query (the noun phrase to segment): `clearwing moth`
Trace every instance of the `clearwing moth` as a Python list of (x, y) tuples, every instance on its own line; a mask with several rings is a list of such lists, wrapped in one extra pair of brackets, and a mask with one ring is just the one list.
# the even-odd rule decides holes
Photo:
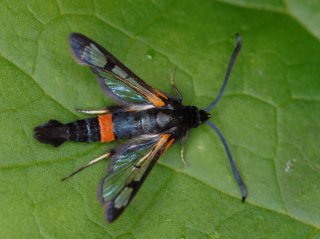
[(107, 170), (107, 175), (103, 177), (98, 188), (98, 196), (104, 208), (107, 222), (113, 222), (125, 209), (138, 191), (144, 181), (156, 162), (172, 144), (182, 140), (181, 157), (183, 161), (183, 149), (188, 137), (189, 130), (196, 127), (205, 122), (217, 133), (222, 142), (227, 154), (234, 176), (242, 192), (242, 202), (247, 197), (246, 189), (236, 167), (225, 139), (217, 127), (209, 119), (211, 110), (221, 98), (227, 83), (233, 66), (242, 43), (239, 35), (237, 35), (237, 43), (229, 62), (224, 81), (217, 97), (206, 109), (202, 110), (194, 106), (182, 106), (182, 96), (171, 78), (171, 82), (175, 97), (170, 96), (152, 87), (143, 81), (110, 53), (98, 44), (80, 33), (72, 33), (69, 38), (69, 43), (75, 60), (80, 64), (90, 67), (105, 92), (116, 101), (119, 105), (98, 110), (79, 110), (80, 112), (95, 116), (86, 119), (64, 124), (56, 120), (51, 120), (44, 124), (34, 128), (34, 137), (39, 141), (46, 144), (50, 144), (56, 147), (67, 141), (86, 142), (92, 142), (96, 141), (109, 142), (120, 139), (127, 139), (125, 143), (91, 161), (63, 179), (64, 180), (86, 168), (106, 158), (110, 158), (109, 166)]

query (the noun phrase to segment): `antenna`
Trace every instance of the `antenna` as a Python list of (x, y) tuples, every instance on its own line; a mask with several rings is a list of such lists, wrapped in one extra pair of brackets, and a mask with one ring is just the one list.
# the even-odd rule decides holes
[(214, 123), (210, 121), (206, 121), (206, 122), (219, 136), (223, 144), (229, 160), (234, 176), (241, 190), (242, 194), (242, 201), (244, 202), (246, 198), (247, 194), (247, 191), (244, 185), (239, 173), (237, 169), (226, 141), (222, 134), (219, 130), (215, 125)]
[(206, 112), (210, 112), (212, 109), (218, 102), (222, 96), (229, 78), (234, 64), (237, 56), (240, 50), (242, 45), (242, 41), (241, 37), (237, 32), (236, 36), (237, 44), (233, 52), (229, 62), (227, 70), (225, 76), (223, 84), (220, 90), (218, 95), (214, 101), (205, 109)]

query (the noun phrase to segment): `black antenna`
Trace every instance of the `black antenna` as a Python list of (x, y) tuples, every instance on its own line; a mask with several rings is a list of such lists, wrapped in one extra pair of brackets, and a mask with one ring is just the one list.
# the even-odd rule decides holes
[(246, 198), (247, 194), (247, 192), (236, 166), (226, 141), (222, 134), (219, 130), (215, 125), (214, 123), (210, 121), (206, 121), (206, 122), (212, 129), (216, 131), (216, 132), (219, 136), (223, 144), (229, 160), (234, 176), (241, 190), (242, 194), (242, 201), (244, 202)]
[(205, 109), (206, 112), (210, 112), (212, 109), (218, 102), (222, 96), (225, 88), (228, 81), (234, 64), (237, 56), (240, 50), (242, 45), (242, 41), (241, 37), (238, 33), (236, 34), (237, 44), (234, 50), (230, 59), (229, 63), (224, 80), (223, 84), (216, 99)]

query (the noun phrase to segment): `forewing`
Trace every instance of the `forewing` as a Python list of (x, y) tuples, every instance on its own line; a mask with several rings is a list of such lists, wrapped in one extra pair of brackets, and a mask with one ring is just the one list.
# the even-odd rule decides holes
[(69, 38), (69, 41), (74, 57), (79, 64), (85, 65), (91, 67), (94, 73), (97, 74), (99, 82), (107, 94), (111, 96), (123, 104), (143, 104), (152, 103), (154, 106), (159, 107), (165, 106), (169, 97), (150, 86), (143, 81), (125, 66), (110, 53), (101, 46), (80, 33), (72, 33)]
[(106, 218), (108, 222), (114, 221), (123, 211), (127, 206), (137, 192), (155, 163), (157, 160), (174, 141), (174, 140), (170, 134), (163, 134), (161, 135), (154, 135), (142, 136), (134, 140), (130, 141), (125, 145), (116, 149), (116, 150), (112, 157), (107, 176), (103, 178), (99, 187), (98, 195), (105, 209)]

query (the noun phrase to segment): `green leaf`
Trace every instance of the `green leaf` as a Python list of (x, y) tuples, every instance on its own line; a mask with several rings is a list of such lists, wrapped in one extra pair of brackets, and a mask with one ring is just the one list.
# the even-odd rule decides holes
[[(320, 151), (320, 80), (320, 45), (319, 16), (320, 5), (317, 1), (243, 0), (199, 1), (183, 0), (150, 1), (146, 0), (130, 1), (59, 1), (20, 0), (16, 1), (1, 1), (0, 28), (0, 84), (1, 88), (0, 115), (0, 223), (0, 238), (320, 238)], [(58, 148), (38, 143), (32, 136), (34, 127), (51, 119), (67, 122), (86, 117), (75, 112), (74, 108), (95, 109), (114, 104), (102, 92), (90, 70), (76, 64), (70, 55), (67, 39), (70, 32), (80, 32), (100, 43), (149, 83), (165, 91), (170, 91), (169, 74), (173, 67), (177, 67), (176, 82), (184, 96), (184, 103), (205, 107), (214, 99), (222, 83), (228, 61), (235, 44), (235, 33), (240, 32), (243, 38), (243, 48), (236, 63), (225, 95), (214, 110), (212, 120), (217, 124), (227, 140), (248, 190), (247, 203), (241, 203), (241, 194), (234, 179), (223, 148), (217, 136), (205, 124), (192, 131), (186, 149), (185, 157), (191, 166), (184, 166), (180, 159), (178, 144), (169, 150), (154, 168), (145, 184), (122, 216), (111, 225), (105, 223), (103, 211), (95, 196), (98, 182), (106, 173), (107, 162), (103, 162), (64, 182), (59, 180), (84, 163), (100, 155), (115, 145), (67, 143)]]

